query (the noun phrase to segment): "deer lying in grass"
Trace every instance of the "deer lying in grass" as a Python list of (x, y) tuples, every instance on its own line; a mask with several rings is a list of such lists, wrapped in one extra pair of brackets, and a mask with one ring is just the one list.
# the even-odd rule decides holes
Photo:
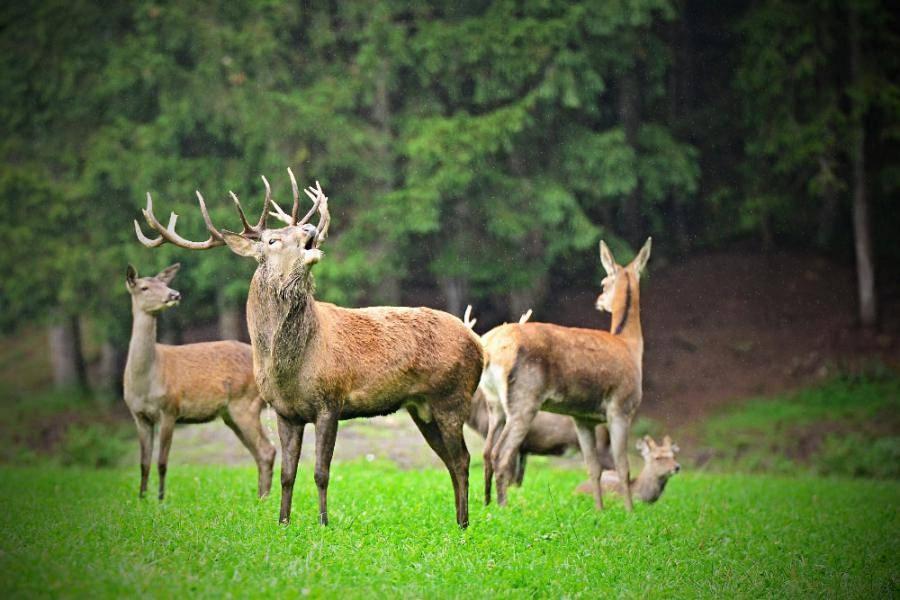
[[(596, 308), (612, 312), (611, 332), (565, 327), (543, 323), (507, 324), (493, 329), (483, 337), (487, 363), (480, 383), (492, 408), (485, 452), (490, 458), (485, 467), (485, 502), (489, 504), (492, 473), (496, 472), (498, 504), (506, 505), (508, 486), (512, 480), (521, 445), (537, 413), (541, 410), (574, 416), (579, 444), (594, 488), (595, 506), (603, 509), (601, 481), (602, 467), (596, 444), (595, 427), (602, 422), (608, 425), (612, 455), (620, 481), (629, 481), (627, 438), (631, 422), (642, 398), (642, 367), (643, 341), (640, 321), (639, 276), (649, 258), (651, 243), (649, 238), (634, 260), (624, 267), (617, 264), (605, 243), (600, 244), (601, 261), (607, 273)], [(630, 488), (624, 491), (625, 510), (633, 510)]]
[[(517, 461), (516, 474), (513, 483), (519, 486), (523, 483), (528, 454), (560, 456), (569, 450), (578, 448), (578, 441), (573, 420), (569, 416), (540, 411), (536, 415), (522, 443)], [(472, 399), (472, 407), (467, 424), (484, 438), (488, 435), (490, 419), (489, 408), (483, 390), (479, 387)], [(597, 429), (599, 451), (603, 459), (607, 459), (608, 452), (606, 430), (601, 425)], [(477, 319), (471, 317), (471, 305), (468, 305), (462, 321), (473, 330)], [(527, 322), (533, 313), (530, 309), (517, 320), (519, 324)], [(489, 468), (490, 455), (487, 451), (484, 457), (485, 468)]]
[[(632, 494), (642, 501), (648, 503), (655, 503), (663, 493), (669, 479), (681, 469), (680, 465), (677, 461), (675, 456), (679, 451), (679, 447), (673, 443), (668, 434), (658, 446), (650, 436), (646, 436), (637, 442), (636, 447), (641, 453), (644, 462), (644, 466), (637, 478), (630, 482), (630, 487)], [(616, 472), (611, 470), (603, 470), (601, 478), (601, 485), (605, 491), (623, 494), (621, 480)], [(593, 490), (593, 485), (589, 480), (576, 487), (576, 493), (592, 494)]]
[[(292, 214), (285, 214), (271, 198), (271, 190), (265, 178), (266, 194), (261, 218), (254, 227), (247, 222), (237, 197), (232, 193), (244, 230), (239, 234), (214, 228), (201, 195), (197, 196), (210, 237), (204, 242), (192, 242), (175, 233), (175, 214), (164, 228), (153, 214), (150, 195), (144, 216), (160, 237), (148, 239), (134, 222), (138, 238), (148, 247), (168, 242), (188, 249), (207, 249), (227, 244), (234, 253), (257, 260), (258, 265), (250, 286), (247, 310), (257, 385), (277, 413), (282, 449), (282, 494), (280, 522), (290, 521), (292, 494), (305, 424), (316, 424), (316, 461), (314, 477), (319, 494), (319, 522), (327, 525), (327, 487), (339, 419), (385, 415), (405, 406), (426, 440), (448, 468), (454, 488), (457, 524), (468, 526), (468, 480), (469, 458), (462, 430), (484, 364), (480, 341), (455, 316), (427, 308), (380, 308), (346, 309), (314, 300), (311, 268), (324, 258), (320, 246), (327, 236), (330, 219), (327, 199), (319, 186), (304, 191), (313, 201), (313, 208), (299, 221), (299, 189), (289, 168), (294, 200)], [(286, 226), (275, 230), (265, 227), (269, 209)], [(317, 211), (320, 216), (318, 227), (307, 222)]]
[(157, 314), (179, 303), (180, 293), (168, 287), (181, 265), (174, 264), (153, 277), (139, 277), (134, 267), (129, 264), (126, 274), (126, 287), (131, 296), (133, 325), (124, 376), (124, 398), (136, 424), (141, 448), (141, 474), (140, 497), (146, 493), (152, 456), (154, 428), (158, 423), (160, 445), (158, 461), (159, 499), (164, 499), (167, 462), (175, 424), (205, 422), (221, 417), (253, 455), (258, 467), (258, 493), (261, 498), (270, 491), (275, 449), (263, 432), (259, 416), (263, 405), (254, 380), (250, 345), (234, 341), (221, 341), (173, 346), (156, 343)]

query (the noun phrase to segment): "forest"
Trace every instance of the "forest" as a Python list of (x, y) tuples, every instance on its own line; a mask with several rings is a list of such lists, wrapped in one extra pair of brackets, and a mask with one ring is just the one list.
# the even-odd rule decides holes
[(876, 329), (883, 314), (878, 303), (897, 281), (900, 169), (900, 46), (894, 6), (877, 0), (731, 1), (712, 4), (690, 0), (435, 2), (135, 2), (106, 4), (78, 1), (8, 3), (2, 9), (0, 104), (4, 251), (0, 255), (0, 328), (7, 335), (46, 330), (58, 385), (82, 385), (116, 389), (131, 323), (123, 273), (129, 261), (147, 274), (180, 260), (183, 307), (163, 316), (162, 339), (178, 342), (187, 330), (206, 327), (211, 338), (245, 337), (243, 308), (252, 267), (224, 250), (186, 253), (169, 246), (148, 253), (135, 239), (133, 225), (151, 192), (161, 220), (170, 210), (180, 214), (179, 231), (191, 240), (206, 237), (193, 192), (201, 190), (217, 223), (238, 227), (228, 194), (233, 189), (249, 212), (257, 212), (266, 175), (280, 204), (291, 202), (286, 168), (291, 166), (303, 186), (320, 180), (330, 197), (333, 224), (327, 259), (317, 271), (317, 297), (346, 306), (428, 304), (460, 315), (467, 304), (476, 305), (484, 325), (514, 319), (529, 308), (552, 313), (553, 300), (572, 286), (600, 289), (599, 239), (626, 259), (652, 234), (656, 267), (719, 249), (762, 254), (786, 250), (815, 254), (854, 269), (858, 325)]

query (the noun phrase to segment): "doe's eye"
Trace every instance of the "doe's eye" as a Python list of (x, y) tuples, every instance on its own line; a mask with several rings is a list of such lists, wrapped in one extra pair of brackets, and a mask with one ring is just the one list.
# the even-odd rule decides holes
[(270, 246), (275, 244), (277, 240), (274, 239), (270, 239), (268, 243), (269, 243)]
[(141, 289), (141, 291), (147, 291), (149, 289), (148, 286), (143, 286), (139, 289)]

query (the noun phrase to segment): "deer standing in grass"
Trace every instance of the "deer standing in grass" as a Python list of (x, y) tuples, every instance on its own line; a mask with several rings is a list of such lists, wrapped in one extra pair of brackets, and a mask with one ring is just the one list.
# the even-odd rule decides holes
[[(596, 443), (595, 427), (602, 422), (608, 426), (613, 460), (620, 480), (629, 481), (627, 438), (631, 423), (642, 398), (642, 370), (643, 340), (640, 320), (639, 277), (650, 256), (651, 242), (650, 238), (628, 266), (618, 266), (605, 242), (600, 244), (601, 262), (607, 274), (596, 307), (613, 314), (610, 332), (537, 323), (509, 324), (494, 328), (482, 338), (487, 360), (480, 385), (492, 407), (485, 452), (485, 502), (490, 503), (491, 477), (496, 473), (498, 503), (502, 506), (507, 502), (507, 489), (515, 474), (516, 459), (533, 420), (540, 409), (574, 417), (579, 443), (593, 487), (596, 508), (603, 509), (601, 481), (602, 467)], [(631, 491), (629, 487), (623, 496), (626, 510), (632, 511)]]
[(221, 417), (253, 455), (258, 467), (258, 493), (260, 497), (268, 495), (271, 485), (275, 449), (264, 434), (260, 421), (260, 414), (263, 404), (254, 380), (250, 345), (234, 341), (221, 341), (171, 346), (157, 343), (157, 317), (160, 312), (179, 303), (180, 293), (168, 287), (181, 265), (174, 264), (153, 277), (139, 277), (133, 266), (129, 265), (126, 274), (126, 286), (132, 301), (133, 325), (124, 376), (124, 398), (137, 427), (141, 451), (141, 474), (140, 497), (146, 494), (152, 457), (154, 429), (159, 424), (159, 454), (158, 458), (159, 500), (164, 498), (168, 456), (176, 423), (201, 423)]
[[(244, 229), (240, 234), (214, 228), (201, 195), (196, 193), (210, 237), (204, 242), (191, 242), (176, 234), (174, 213), (166, 228), (154, 217), (150, 195), (144, 217), (160, 237), (146, 238), (135, 221), (136, 233), (144, 245), (158, 245), (166, 241), (188, 249), (205, 249), (227, 244), (234, 253), (257, 260), (258, 265), (250, 286), (247, 309), (256, 379), (260, 391), (277, 412), (282, 451), (282, 493), (280, 521), (286, 524), (290, 520), (292, 496), (304, 427), (313, 422), (316, 430), (316, 460), (314, 478), (319, 494), (319, 523), (327, 525), (327, 488), (339, 420), (389, 414), (405, 406), (430, 446), (444, 462), (450, 474), (455, 496), (456, 520), (460, 527), (468, 526), (468, 484), (469, 456), (463, 436), (463, 425), (484, 364), (480, 341), (454, 315), (426, 308), (392, 308), (346, 309), (314, 300), (311, 268), (324, 258), (320, 246), (327, 237), (330, 220), (328, 201), (320, 187), (305, 189), (314, 206), (302, 219), (298, 219), (300, 199), (297, 184), (289, 168), (294, 200), (292, 213), (286, 215), (272, 199), (270, 186), (263, 177), (266, 193), (262, 214), (254, 227), (247, 222), (237, 197), (232, 193)], [(270, 213), (286, 226), (270, 230), (265, 223)], [(318, 226), (307, 223), (316, 212), (320, 215)]]

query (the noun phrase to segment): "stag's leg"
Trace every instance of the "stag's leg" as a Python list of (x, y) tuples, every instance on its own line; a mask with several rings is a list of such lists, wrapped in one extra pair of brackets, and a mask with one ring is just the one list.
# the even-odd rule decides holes
[(517, 464), (516, 469), (515, 486), (521, 487), (523, 483), (528, 453), (523, 450), (520, 450)]
[(593, 493), (595, 501), (595, 505), (598, 510), (603, 510), (602, 490), (601, 486), (602, 466), (597, 447), (597, 443), (595, 431), (595, 423), (574, 419), (576, 428), (576, 432), (578, 441), (589, 476), (589, 480)]
[(236, 401), (229, 403), (225, 421), (252, 455), (258, 467), (258, 494), (260, 498), (267, 496), (270, 492), (274, 461), (276, 453), (275, 449), (264, 433), (260, 419), (260, 413), (264, 404), (260, 396), (251, 400)]
[(462, 528), (466, 528), (468, 524), (468, 473), (470, 457), (465, 444), (462, 432), (462, 421), (456, 422), (452, 415), (446, 416), (442, 413), (432, 412), (433, 420), (428, 422), (421, 419), (415, 408), (408, 408), (410, 415), (430, 446), (445, 464), (451, 477), (454, 493), (457, 523)]
[(609, 415), (608, 419), (610, 438), (610, 442), (613, 458), (616, 468), (617, 474), (622, 486), (625, 509), (630, 513), (633, 509), (629, 470), (629, 464), (627, 452), (627, 439), (630, 422), (627, 417), (619, 415)]
[(293, 488), (296, 476), (299, 457), (301, 452), (303, 433), (305, 423), (293, 423), (283, 418), (279, 414), (278, 421), (278, 431), (282, 449), (282, 464), (281, 477), (282, 495), (279, 522), (283, 524), (289, 524), (290, 520)]
[(330, 465), (333, 455), (338, 426), (338, 412), (322, 412), (317, 416), (316, 425), (316, 461), (314, 477), (318, 491), (319, 501), (319, 521), (321, 525), (328, 525), (327, 506), (327, 491), (330, 473)]
[(159, 489), (158, 497), (160, 501), (164, 499), (165, 491), (165, 480), (167, 469), (168, 454), (170, 449), (176, 420), (174, 416), (166, 413), (162, 413), (160, 421), (160, 445), (158, 461)]
[(141, 453), (140, 463), (141, 477), (139, 497), (144, 499), (147, 489), (150, 470), (152, 461), (154, 429), (153, 423), (143, 417), (138, 415), (134, 415), (134, 419), (138, 433)]

